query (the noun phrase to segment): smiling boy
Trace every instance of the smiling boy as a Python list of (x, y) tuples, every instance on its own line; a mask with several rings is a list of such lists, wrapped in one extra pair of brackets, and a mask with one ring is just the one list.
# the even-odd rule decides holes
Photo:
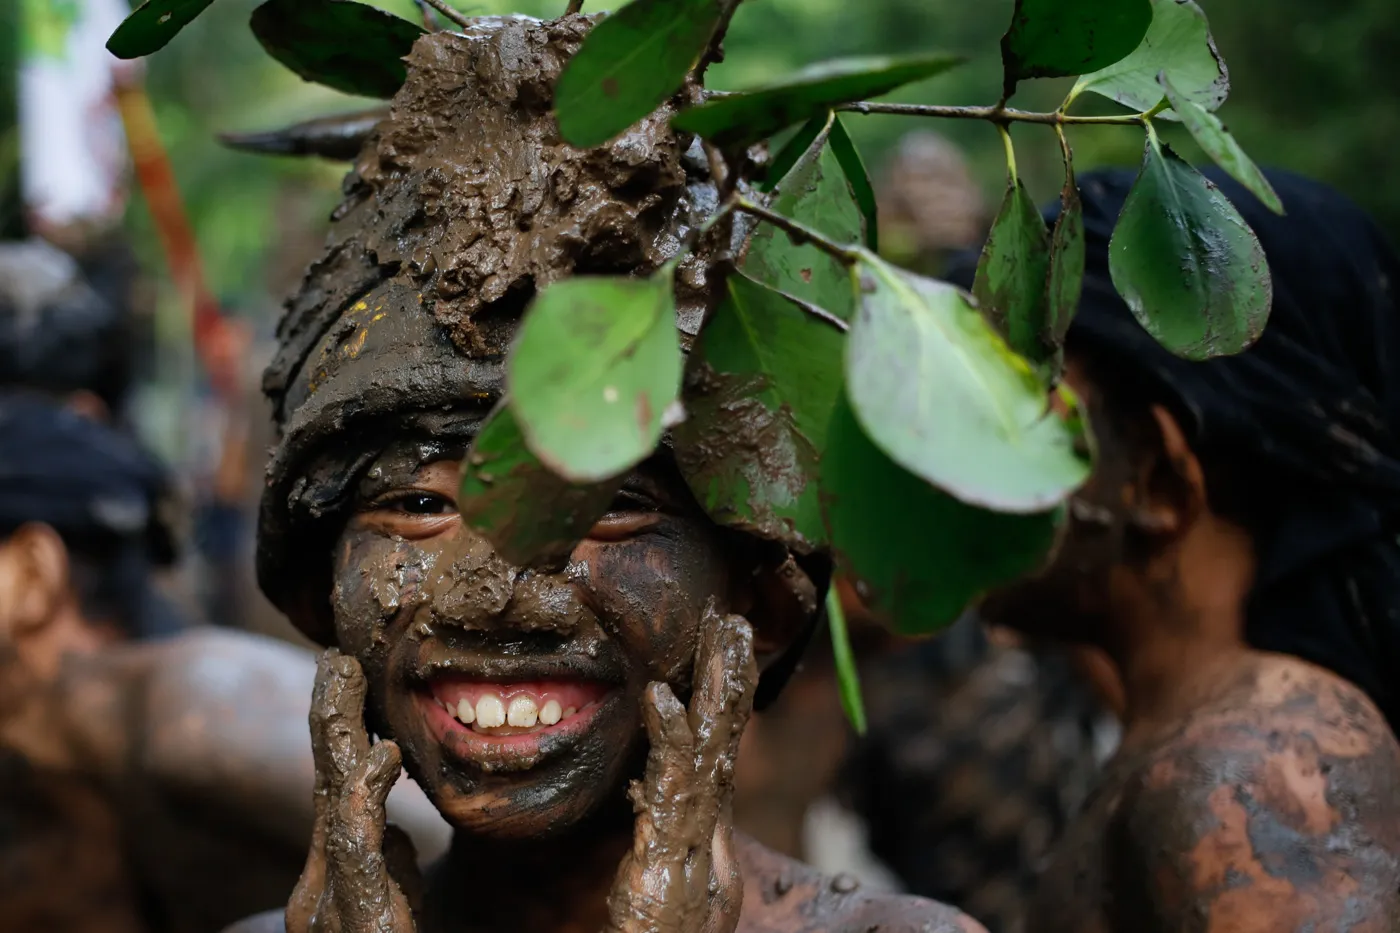
[[(454, 505), (461, 457), (504, 390), (505, 353), (534, 290), (571, 274), (652, 272), (671, 256), (713, 190), (660, 111), (611, 145), (584, 153), (559, 142), (550, 110), (553, 81), (592, 21), (575, 15), (547, 24), (519, 18), (481, 20), (464, 35), (426, 35), (408, 56), (409, 78), (351, 173), (326, 253), (311, 268), (280, 329), (281, 349), (265, 380), (281, 426), (260, 520), (260, 578), (264, 589), (305, 633), (337, 649), (323, 658), (311, 718), (318, 769), (318, 824), (305, 871), (284, 918), (254, 918), (243, 929), (421, 931), (979, 930), (974, 922), (930, 901), (868, 895), (850, 878), (827, 879), (733, 832), (729, 813), (735, 752), (763, 670), (812, 629), (826, 581), (825, 560), (722, 529), (699, 510), (665, 448), (633, 471), (610, 508), (561, 566), (515, 567), (463, 523)], [(450, 854), (419, 879), (399, 835), (385, 826), (382, 805), (401, 759), (456, 831)], [(712, 284), (683, 264), (677, 287), (683, 341), (693, 336)]]

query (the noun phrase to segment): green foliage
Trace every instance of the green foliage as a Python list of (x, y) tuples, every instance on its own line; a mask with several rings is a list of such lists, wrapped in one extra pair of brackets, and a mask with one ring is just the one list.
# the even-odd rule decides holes
[(848, 184), (864, 219), (864, 244), (873, 252), (878, 251), (878, 208), (876, 194), (861, 156), (839, 117), (833, 120), (828, 141), (830, 147), (845, 175)]
[(1201, 360), (1242, 351), (1261, 334), (1271, 306), (1272, 284), (1262, 247), (1233, 204), (1208, 180), (1154, 138), (1148, 141), (1142, 170), (1126, 202), (1110, 246), (1110, 270), (1115, 285), (1145, 329), (1170, 350), (1186, 358)]
[(543, 289), (527, 311), (509, 361), (508, 382), (512, 407), (531, 450), (556, 473), (572, 482), (592, 483), (618, 476), (650, 456), (662, 434), (664, 421), (672, 417), (680, 386), (682, 361), (675, 324), (671, 265), (646, 280), (606, 277), (580, 277), (557, 282)]
[(722, 13), (721, 0), (634, 0), (596, 26), (560, 76), (555, 89), (555, 107), (561, 135), (572, 145), (583, 149), (601, 145), (646, 116), (679, 90), (705, 50)]
[(393, 97), (407, 76), (403, 60), (423, 31), (421, 27), (376, 8), (349, 0), (267, 0), (252, 13), (251, 30), (270, 55), (307, 81), (316, 82), (346, 93), (381, 98)]
[(1002, 54), (1005, 73), (1005, 96), (1010, 97), (1019, 81), (1030, 78), (1078, 76), (1110, 66), (1132, 53), (1143, 39), (1153, 18), (1151, 0), (1017, 0), (1012, 24), (1002, 41)]
[(1061, 209), (1052, 234), (1049, 279), (1047, 286), (1046, 332), (1045, 343), (1053, 349), (1052, 374), (1058, 377), (1063, 355), (1063, 343), (1078, 307), (1082, 291), (1086, 262), (1085, 224), (1082, 201), (1077, 187), (1072, 164), (1067, 160), (1065, 184), (1061, 194)]
[(1145, 112), (1157, 106), (1165, 97), (1157, 78), (1165, 72), (1182, 97), (1212, 112), (1224, 103), (1229, 91), (1228, 71), (1217, 51), (1204, 13), (1194, 0), (1152, 0), (1154, 11), (1153, 21), (1139, 47), (1128, 57), (1080, 79), (1071, 92), (1071, 100), (1086, 90), (1094, 92), (1136, 110)]
[(829, 588), (826, 597), (826, 609), (831, 638), (838, 685), (843, 710), (858, 735), (863, 736), (867, 730), (867, 720), (863, 703), (858, 672), (850, 642), (844, 610), (835, 586)]
[(872, 443), (844, 397), (838, 403), (828, 434), (828, 444), (822, 463), (823, 503), (838, 567), (855, 581), (865, 603), (883, 612), (897, 630), (909, 634), (927, 634), (955, 622), (968, 604), (990, 589), (1039, 568), (1054, 544), (1059, 513), (1023, 515), (988, 511), (959, 501), (899, 467)]
[(1065, 394), (1068, 414), (1049, 413), (1045, 387), (1033, 369), (1012, 351), (961, 291), (949, 285), (915, 276), (866, 255), (858, 266), (861, 303), (849, 336), (846, 368), (847, 394), (858, 419), (871, 440), (903, 468), (965, 502), (1016, 514), (1051, 509), (1086, 479), (1091, 466), (1084, 445), (1085, 427), (1071, 398)]
[(1195, 141), (1223, 170), (1253, 193), (1277, 214), (1284, 214), (1283, 204), (1267, 179), (1229, 132), (1219, 118), (1176, 90), (1169, 78), (1165, 74), (1160, 77), (1160, 82), (1173, 109)]
[(591, 484), (573, 485), (549, 470), (529, 451), (517, 419), (506, 403), (502, 403), (489, 417), (473, 441), (463, 465), (459, 497), (460, 514), (467, 525), (485, 534), (504, 559), (520, 565), (562, 563), (608, 508), (622, 481), (622, 477)]
[[(794, 219), (838, 242), (859, 242), (868, 236), (868, 227), (834, 147), (828, 141), (837, 123), (833, 114), (828, 113), (808, 148), (780, 181), (771, 207), (775, 212)], [(846, 265), (815, 246), (795, 244), (785, 233), (770, 226), (762, 226), (752, 234), (742, 268), (750, 276), (787, 294), (815, 303), (843, 320), (849, 320), (854, 306)]]
[(842, 103), (883, 95), (901, 86), (936, 76), (962, 63), (962, 57), (944, 54), (905, 57), (860, 57), (823, 62), (804, 68), (782, 81), (755, 90), (722, 96), (681, 112), (671, 122), (676, 129), (697, 134), (730, 151), (758, 141)]
[(839, 391), (843, 342), (840, 331), (795, 301), (743, 275), (735, 273), (728, 278), (726, 297), (716, 308), (692, 354), (685, 398), (689, 418), (674, 430), (677, 462), (700, 503), (717, 522), (786, 543), (800, 552), (810, 552), (825, 543), (817, 486), (819, 453), (826, 445), (826, 428)]
[(122, 22), (109, 39), (106, 46), (113, 55), (122, 59), (132, 59), (151, 54), (165, 46), (171, 39), (210, 5), (214, 0), (147, 0)]
[(973, 292), (983, 313), (1004, 336), (1011, 349), (1033, 363), (1042, 364), (1053, 358), (1056, 349), (1047, 339), (1050, 333), (1047, 280), (1051, 265), (1050, 235), (1039, 209), (1023, 183), (1018, 178), (1010, 178), (1007, 192), (980, 257)]

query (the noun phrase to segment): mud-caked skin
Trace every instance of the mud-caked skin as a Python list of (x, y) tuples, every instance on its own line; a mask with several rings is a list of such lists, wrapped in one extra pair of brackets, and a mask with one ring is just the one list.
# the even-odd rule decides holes
[[(482, 538), (463, 527), (450, 501), (459, 468), (453, 459), (417, 464), (396, 446), (368, 471), (338, 549), (333, 607), (339, 643), (321, 662), (311, 720), (317, 775), (317, 827), (305, 871), (284, 917), (287, 932), (500, 930), (720, 933), (736, 930), (979, 930), (973, 922), (923, 899), (864, 896), (850, 879), (828, 879), (733, 833), (731, 814), (734, 760), (758, 679), (755, 636), (747, 620), (724, 609), (756, 604), (745, 594), (755, 573), (737, 566), (731, 555), (747, 552), (705, 519), (661, 457), (636, 471), (616, 503), (560, 572), (528, 571), (507, 565)], [(509, 734), (473, 729), (447, 715), (440, 700), (467, 682), (507, 692), (513, 684), (534, 684), (539, 692), (581, 690), (594, 699), (546, 730)], [(397, 775), (400, 758), (458, 831), (451, 853), (421, 879), (403, 838), (385, 824), (384, 800)], [(372, 744), (364, 722), (385, 739)]]
[(1222, 684), (1217, 694), (1174, 727), (1137, 740), (1114, 761), (1081, 818), (1062, 841), (1062, 855), (1043, 878), (1028, 928), (1046, 933), (1123, 930), (1246, 933), (1286, 930), (1346, 933), (1383, 933), (1400, 928), (1400, 753), (1382, 717), (1359, 690), (1327, 672), (1291, 658), (1266, 655)]

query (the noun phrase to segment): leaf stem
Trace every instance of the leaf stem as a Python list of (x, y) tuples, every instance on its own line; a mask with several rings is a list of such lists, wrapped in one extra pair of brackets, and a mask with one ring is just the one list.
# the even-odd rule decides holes
[(430, 6), (439, 13), (455, 24), (464, 28), (472, 25), (471, 19), (464, 14), (448, 5), (444, 0), (423, 0)]
[(1019, 182), (1014, 145), (1008, 125), (1004, 124), (997, 124), (997, 128), (1003, 143), (1009, 178), (1012, 186), (1016, 186)]
[(1147, 119), (1146, 114), (1131, 114), (1096, 116), (1078, 116), (1055, 112), (1035, 112), (992, 106), (954, 106), (890, 103), (859, 101), (836, 106), (835, 110), (865, 115), (886, 114), (954, 119), (972, 119), (1004, 124), (1019, 122), (1052, 125), (1143, 125)]
[(769, 223), (787, 233), (789, 237), (795, 245), (811, 244), (847, 266), (854, 264), (860, 259), (861, 250), (839, 244), (817, 231), (797, 221), (776, 213), (761, 205), (740, 197), (734, 201), (734, 208)]
[(579, 13), (583, 6), (584, 0), (569, 0), (566, 8), (565, 15), (569, 15)]
[(851, 646), (844, 612), (837, 587), (833, 585), (828, 588), (826, 599), (826, 608), (840, 695), (841, 705), (857, 734), (863, 736), (867, 730), (867, 723), (859, 677)]

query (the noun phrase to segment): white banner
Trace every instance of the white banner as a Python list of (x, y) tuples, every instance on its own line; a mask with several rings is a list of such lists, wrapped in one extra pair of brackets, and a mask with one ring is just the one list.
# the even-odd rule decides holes
[(114, 81), (120, 74), (134, 74), (134, 65), (119, 61), (104, 49), (106, 40), (130, 11), (126, 0), (20, 0), (21, 57), (18, 83), (22, 194), (30, 219), (41, 227), (116, 220), (124, 206), (128, 173), (126, 148), (113, 94)]

